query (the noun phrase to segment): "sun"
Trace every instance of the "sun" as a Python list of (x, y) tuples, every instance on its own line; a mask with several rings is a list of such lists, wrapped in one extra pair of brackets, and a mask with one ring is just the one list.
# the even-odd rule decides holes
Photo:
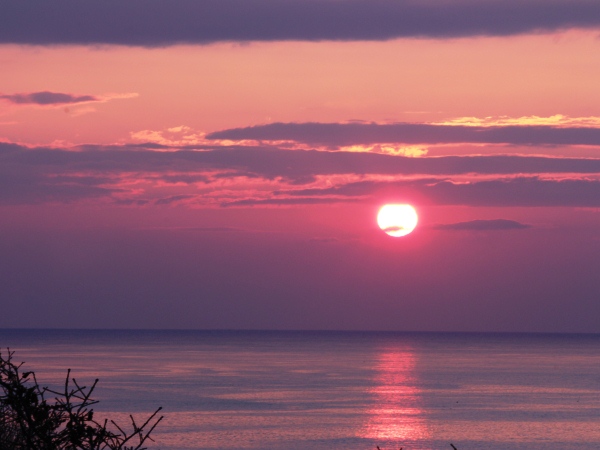
[(377, 222), (379, 226), (384, 232), (393, 237), (399, 237), (406, 236), (414, 230), (418, 222), (418, 216), (416, 210), (411, 205), (405, 204), (385, 204), (379, 211), (377, 218)]

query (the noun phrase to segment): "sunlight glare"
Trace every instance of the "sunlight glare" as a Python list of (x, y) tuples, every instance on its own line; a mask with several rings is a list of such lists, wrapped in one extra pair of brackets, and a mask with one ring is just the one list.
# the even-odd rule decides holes
[(379, 211), (377, 218), (377, 222), (379, 226), (384, 232), (393, 237), (401, 237), (407, 235), (413, 231), (417, 225), (418, 219), (417, 212), (411, 205), (405, 204), (385, 204)]

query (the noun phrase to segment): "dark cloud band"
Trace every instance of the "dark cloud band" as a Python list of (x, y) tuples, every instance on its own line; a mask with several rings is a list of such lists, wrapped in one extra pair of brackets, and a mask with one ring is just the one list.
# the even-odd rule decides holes
[(313, 145), (320, 145), (336, 148), (341, 146), (362, 145), (381, 143), (426, 144), (477, 143), (528, 145), (600, 145), (600, 128), (582, 127), (524, 126), (496, 126), (492, 127), (441, 125), (406, 123), (383, 124), (367, 123), (275, 123), (266, 125), (225, 130), (207, 135), (208, 139), (219, 139), (273, 141), (288, 140)]
[[(265, 200), (232, 199), (233, 205), (248, 206), (255, 204), (310, 204), (371, 198), (381, 199), (403, 197), (420, 204), (460, 204), (478, 206), (600, 206), (600, 181), (580, 179), (582, 174), (600, 175), (600, 159), (577, 159), (509, 156), (491, 156), (411, 158), (371, 153), (283, 150), (257, 147), (205, 148), (200, 151), (186, 150), (160, 151), (133, 146), (66, 149), (48, 148), (27, 148), (14, 144), (0, 143), (0, 203), (16, 204), (53, 201), (61, 202), (118, 195), (120, 202), (139, 204), (147, 199), (126, 199), (127, 193), (119, 184), (120, 179), (130, 177), (132, 173), (151, 184), (158, 181), (189, 184), (208, 183), (219, 178), (262, 178), (281, 181), (280, 189), (294, 185), (310, 185), (318, 175), (420, 175), (428, 178), (390, 182), (368, 181), (346, 184), (325, 189), (298, 189), (276, 192)], [(496, 176), (494, 180), (457, 183), (439, 179), (464, 174), (481, 174)], [(191, 200), (197, 191), (189, 189), (158, 200), (159, 205)], [(504, 179), (503, 177), (524, 174), (536, 175), (544, 173), (570, 174), (570, 178), (561, 181), (540, 179), (533, 177)]]
[(318, 41), (385, 40), (406, 37), (447, 38), (471, 36), (501, 36), (575, 28), (590, 28), (600, 26), (600, 3), (594, 0), (459, 0), (451, 2), (443, 0), (297, 0), (293, 1), (271, 0), (100, 0), (92, 1), (70, 0), (30, 0), (26, 1), (0, 0), (0, 43), (39, 44), (108, 44), (150, 46), (162, 46), (182, 43), (203, 44), (222, 41), (264, 41), (295, 40)]
[(7, 143), (0, 143), (0, 167), (7, 166), (39, 168), (67, 173), (81, 171), (116, 172), (157, 172), (171, 178), (175, 173), (194, 175), (194, 181), (203, 181), (202, 177), (198, 177), (197, 172), (213, 170), (227, 171), (224, 176), (237, 176), (260, 177), (272, 179), (282, 177), (295, 180), (309, 179), (313, 176), (339, 174), (424, 175), (443, 176), (469, 174), (495, 174), (502, 175), (556, 173), (600, 174), (600, 159), (568, 158), (555, 158), (532, 156), (453, 156), (422, 158), (415, 158), (363, 152), (331, 152), (308, 150), (283, 150), (267, 147), (202, 148), (203, 151), (181, 150), (166, 152), (136, 146), (90, 147), (81, 151), (52, 148), (29, 148)]

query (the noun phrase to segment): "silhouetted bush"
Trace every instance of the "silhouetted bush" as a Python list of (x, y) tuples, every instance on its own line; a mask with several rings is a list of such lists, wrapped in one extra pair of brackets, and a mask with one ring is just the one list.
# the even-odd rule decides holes
[(91, 387), (80, 386), (74, 378), (70, 378), (70, 368), (67, 374), (63, 391), (56, 391), (39, 385), (34, 372), (21, 370), (23, 363), (16, 364), (12, 361), (14, 353), (8, 349), (5, 357), (0, 350), (0, 450), (143, 450), (145, 441), (152, 440), (149, 435), (163, 418), (156, 415), (163, 408), (158, 408), (144, 423), (138, 426), (131, 415), (131, 431), (127, 432), (113, 421), (108, 419), (98, 422), (94, 419), (94, 411), (89, 407), (99, 402), (90, 398), (98, 382), (97, 378)]

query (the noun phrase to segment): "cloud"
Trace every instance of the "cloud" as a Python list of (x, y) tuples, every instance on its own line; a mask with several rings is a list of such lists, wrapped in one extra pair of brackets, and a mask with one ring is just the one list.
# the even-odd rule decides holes
[(303, 189), (292, 191), (281, 191), (278, 195), (297, 196), (304, 198), (332, 198), (344, 196), (368, 198), (377, 202), (399, 199), (415, 204), (508, 207), (600, 207), (600, 181), (580, 179), (546, 180), (535, 177), (519, 177), (515, 178), (465, 182), (421, 180), (412, 180), (391, 182), (379, 181), (368, 181), (356, 182), (324, 189)]
[(170, 205), (174, 203), (177, 203), (184, 200), (189, 200), (190, 198), (194, 198), (194, 195), (181, 194), (180, 195), (176, 195), (168, 197), (161, 198), (156, 200), (155, 203), (157, 205)]
[(471, 36), (505, 36), (527, 33), (551, 32), (571, 28), (596, 28), (600, 26), (600, 4), (594, 0), (462, 0), (458, 1), (322, 0), (300, 0), (292, 1), (270, 0), (110, 0), (84, 2), (76, 0), (33, 1), (17, 2), (10, 0), (0, 0), (0, 43), (44, 45), (61, 44), (109, 44), (143, 46), (162, 46), (182, 43), (199, 44), (227, 41), (275, 41), (290, 40), (319, 41), (386, 40), (398, 38), (451, 38)]
[[(65, 112), (69, 113), (73, 116), (78, 116), (97, 111), (92, 106), (79, 106), (91, 103), (104, 103), (114, 99), (126, 99), (138, 97), (138, 93), (106, 94), (101, 96), (93, 95), (79, 95), (46, 91), (39, 91), (41, 92), (6, 94), (0, 95), (0, 99), (15, 105), (23, 106), (52, 107), (65, 107)], [(70, 107), (73, 107), (72, 111)]]
[(515, 221), (504, 219), (495, 219), (493, 220), (477, 220), (462, 222), (447, 224), (439, 224), (431, 227), (436, 230), (466, 230), (485, 231), (508, 230), (517, 230), (530, 228), (532, 226)]
[(221, 139), (267, 141), (293, 141), (316, 146), (326, 146), (332, 149), (357, 145), (369, 145), (377, 143), (434, 144), (475, 143), (529, 145), (587, 145), (600, 146), (600, 128), (590, 127), (573, 127), (538, 125), (476, 126), (464, 125), (442, 125), (419, 123), (398, 123), (388, 124), (366, 123), (274, 123), (272, 124), (225, 130), (208, 134), (206, 139)]
[(135, 141), (148, 142), (154, 143), (165, 146), (180, 146), (205, 144), (204, 133), (195, 131), (186, 126), (179, 126), (177, 127), (172, 127), (165, 130), (143, 130), (130, 133), (131, 138)]
[(63, 93), (59, 93), (47, 91), (40, 91), (42, 92), (24, 93), (8, 95), (0, 95), (0, 99), (5, 100), (14, 104), (25, 104), (48, 105), (58, 105), (82, 103), (95, 102), (103, 101), (98, 97), (90, 95), (76, 95)]
[[(123, 204), (167, 204), (196, 197), (198, 204), (238, 206), (263, 205), (290, 205), (355, 201), (379, 201), (386, 198), (408, 198), (418, 204), (460, 204), (478, 206), (600, 206), (600, 181), (596, 180), (600, 171), (600, 159), (555, 158), (507, 156), (433, 157), (414, 158), (370, 153), (281, 150), (270, 147), (220, 147), (191, 150), (147, 148), (139, 144), (128, 146), (87, 146), (71, 148), (27, 147), (10, 143), (0, 143), (0, 203), (32, 203), (56, 201), (63, 202), (101, 198)], [(559, 179), (547, 179), (550, 174)]]
[(53, 177), (34, 169), (28, 170), (15, 170), (11, 167), (0, 166), (0, 204), (31, 204), (51, 202), (69, 203), (85, 199), (94, 199), (107, 198), (114, 194), (121, 192), (121, 189), (98, 186), (83, 177), (80, 181), (75, 178), (66, 179), (62, 177)]
[(359, 199), (349, 198), (332, 197), (324, 198), (307, 197), (303, 198), (279, 198), (257, 199), (252, 198), (232, 201), (222, 203), (221, 206), (225, 207), (240, 206), (282, 206), (307, 205), (341, 203), (348, 203), (357, 202)]
[(115, 199), (113, 203), (117, 205), (134, 206), (144, 206), (148, 205), (151, 201), (144, 199)]
[(182, 183), (186, 184), (203, 183), (207, 183), (211, 180), (208, 176), (201, 174), (176, 174), (174, 175), (161, 175), (160, 179), (168, 183)]
[(572, 117), (560, 114), (556, 114), (551, 116), (525, 116), (517, 117), (503, 116), (471, 117), (461, 117), (444, 121), (433, 124), (438, 125), (453, 125), (476, 126), (485, 126), (530, 125), (540, 125), (562, 127), (600, 127), (600, 117), (596, 116), (578, 117)]
[(49, 171), (72, 172), (91, 170), (98, 172), (107, 171), (116, 173), (145, 171), (159, 173), (164, 176), (183, 174), (196, 175), (203, 171), (225, 171), (225, 177), (244, 176), (272, 179), (283, 177), (292, 180), (314, 181), (312, 177), (320, 175), (345, 174), (416, 175), (504, 174), (509, 175), (518, 174), (563, 173), (594, 174), (600, 173), (600, 159), (570, 158), (554, 158), (534, 156), (454, 156), (419, 158), (355, 152), (332, 152), (309, 150), (282, 150), (270, 147), (220, 147), (210, 148), (202, 147), (200, 151), (188, 150), (157, 151), (139, 145), (129, 146), (87, 146), (73, 149), (36, 147), (29, 148), (7, 143), (0, 143), (0, 155), (4, 164), (14, 164), (20, 167), (45, 167)]

